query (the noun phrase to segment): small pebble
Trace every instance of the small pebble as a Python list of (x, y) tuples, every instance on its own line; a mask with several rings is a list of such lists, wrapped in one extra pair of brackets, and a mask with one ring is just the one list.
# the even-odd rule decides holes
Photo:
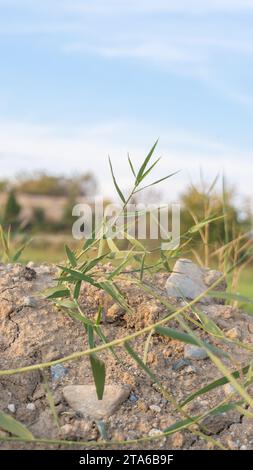
[(194, 345), (188, 344), (184, 346), (184, 356), (186, 359), (197, 360), (203, 360), (209, 357), (206, 351), (202, 348)]
[(51, 375), (53, 380), (58, 380), (62, 378), (63, 376), (67, 374), (68, 370), (61, 364), (58, 364), (51, 366)]
[(185, 368), (185, 372), (189, 374), (192, 374), (197, 372), (197, 369), (192, 365), (190, 365)]
[(181, 359), (180, 359), (173, 364), (172, 366), (172, 370), (174, 371), (178, 371), (185, 367), (190, 365), (190, 363), (189, 359), (183, 359), (185, 358)]
[(10, 404), (7, 406), (8, 410), (12, 413), (15, 413), (16, 409), (16, 408), (15, 404)]
[(37, 302), (36, 301), (33, 297), (28, 296), (23, 298), (23, 306), (28, 307), (32, 307), (32, 308), (37, 306)]
[(247, 450), (247, 446), (246, 445), (242, 445), (240, 448), (240, 450)]
[(28, 403), (26, 407), (28, 409), (26, 410), (33, 411), (36, 409), (36, 408), (34, 403)]
[(137, 401), (138, 399), (135, 394), (131, 393), (129, 399), (132, 403), (138, 402)]
[(223, 388), (224, 390), (225, 395), (230, 395), (230, 394), (235, 392), (235, 390), (233, 386), (229, 383), (228, 383), (226, 384), (225, 384)]
[(29, 268), (33, 269), (35, 267), (35, 263), (33, 261), (29, 261), (26, 266)]
[(149, 432), (148, 435), (151, 437), (158, 435), (162, 433), (162, 431), (156, 428), (152, 428)]
[(150, 411), (151, 410), (157, 413), (161, 412), (161, 408), (159, 406), (155, 405), (150, 405), (149, 409), (150, 407)]
[(171, 440), (172, 438), (172, 446), (177, 448), (181, 448), (183, 446), (184, 440), (182, 433), (178, 432), (177, 431), (174, 435), (173, 433)]
[(100, 420), (96, 421), (96, 423), (101, 439), (106, 441), (107, 439), (108, 441), (108, 436), (106, 427), (106, 423), (104, 421)]
[(237, 326), (236, 326), (232, 328), (226, 332), (226, 335), (229, 339), (234, 340), (238, 339), (239, 340), (241, 339), (242, 335), (240, 328)]

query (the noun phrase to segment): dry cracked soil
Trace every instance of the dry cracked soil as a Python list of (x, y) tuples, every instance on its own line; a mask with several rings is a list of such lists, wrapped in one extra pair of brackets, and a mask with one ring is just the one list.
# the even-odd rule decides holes
[[(179, 420), (183, 418), (168, 399), (162, 396), (158, 388), (125, 351), (123, 347), (117, 347), (118, 360), (108, 351), (101, 351), (100, 356), (106, 363), (106, 392), (102, 404), (97, 401), (88, 357), (83, 357), (41, 370), (0, 377), (0, 410), (8, 413), (27, 427), (36, 438), (81, 441), (89, 441), (92, 448), (103, 439), (110, 441), (135, 440), (145, 436), (150, 437), (155, 436)], [(88, 348), (86, 333), (81, 323), (69, 317), (42, 294), (45, 289), (55, 284), (56, 268), (51, 265), (36, 265), (31, 263), (27, 266), (16, 264), (0, 264), (0, 370), (11, 369), (54, 360)], [(124, 279), (118, 283), (131, 308), (131, 313), (127, 313), (111, 300), (108, 295), (94, 287), (84, 283), (80, 295), (80, 302), (84, 313), (92, 319), (97, 313), (99, 305), (103, 305), (104, 311), (102, 325), (103, 331), (109, 340), (126, 336), (165, 316), (167, 311), (159, 301), (132, 284), (127, 274)], [(209, 358), (197, 360), (186, 355), (184, 343), (154, 334), (151, 339), (147, 356), (147, 364), (157, 375), (161, 383), (178, 402), (221, 375)], [(126, 449), (214, 449), (217, 442), (230, 449), (253, 449), (253, 420), (241, 411), (232, 410), (205, 418), (203, 435), (199, 436), (196, 425), (190, 430), (179, 431), (165, 438), (142, 442), (125, 444)], [(213, 303), (195, 306), (207, 314), (229, 338), (239, 340), (252, 346), (253, 340), (253, 318), (247, 314), (230, 306)], [(193, 416), (206, 412), (234, 391), (228, 384), (195, 399), (185, 407), (185, 412)], [(249, 363), (252, 358), (252, 353), (228, 342), (223, 349), (233, 353), (234, 364), (227, 359), (222, 360), (229, 368), (237, 369)], [(0, 449), (68, 448), (62, 444), (29, 443), (1, 441), (8, 433), (0, 431)], [(168, 300), (165, 288), (169, 273), (158, 273), (148, 280), (161, 296)], [(135, 338), (132, 346), (142, 357), (147, 334)], [(50, 408), (46, 391), (45, 380), (51, 390), (58, 419), (57, 425)], [(206, 339), (206, 334), (196, 325), (195, 333)], [(169, 325), (174, 328), (180, 328), (174, 319)], [(180, 305), (181, 300), (169, 299), (172, 304)], [(109, 265), (100, 269), (105, 271), (111, 269)]]

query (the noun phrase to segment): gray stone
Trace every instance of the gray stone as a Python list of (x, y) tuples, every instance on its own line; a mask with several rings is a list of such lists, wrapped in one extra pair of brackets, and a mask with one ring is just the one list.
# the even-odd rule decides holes
[(159, 413), (161, 412), (161, 408), (157, 405), (150, 405), (150, 407), (149, 407), (151, 411), (154, 411), (155, 413)]
[(130, 387), (127, 385), (123, 386), (113, 385), (107, 385), (105, 388), (104, 395), (102, 400), (98, 400), (95, 387), (94, 385), (69, 385), (63, 388), (63, 395), (69, 406), (77, 412), (96, 420), (106, 418), (113, 414), (119, 406), (122, 403), (129, 397), (130, 391)]
[[(190, 260), (181, 258), (175, 263), (172, 274), (170, 276), (167, 280), (165, 287), (166, 287), (167, 295), (171, 297), (191, 299), (192, 300), (201, 295), (222, 275), (220, 272), (203, 268), (200, 267)], [(203, 303), (208, 303), (217, 302), (217, 300), (207, 296), (205, 296), (199, 301)], [(223, 291), (226, 287), (223, 282), (222, 289)], [(217, 288), (213, 289), (217, 291)]]
[(29, 307), (33, 308), (37, 306), (37, 302), (35, 298), (30, 296), (28, 296), (23, 298), (23, 303), (22, 301), (23, 306), (28, 307)]
[(184, 357), (191, 360), (202, 360), (208, 358), (208, 355), (206, 351), (202, 348), (194, 345), (188, 344), (184, 346)]
[(190, 361), (187, 359), (183, 359), (185, 358), (181, 359), (180, 359), (173, 364), (172, 366), (172, 370), (174, 371), (178, 371), (185, 367), (186, 367), (190, 365)]
[(129, 399), (132, 403), (136, 403), (138, 400), (138, 399), (135, 394), (131, 393)]
[(59, 434), (58, 435), (59, 431), (57, 425), (50, 409), (45, 409), (47, 410), (42, 411), (37, 420), (30, 426), (30, 430), (36, 437), (43, 438), (52, 439), (57, 438)]

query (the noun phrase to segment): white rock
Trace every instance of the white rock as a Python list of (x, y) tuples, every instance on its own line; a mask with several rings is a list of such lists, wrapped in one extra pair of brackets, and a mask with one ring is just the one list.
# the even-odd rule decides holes
[(69, 385), (63, 388), (63, 396), (71, 408), (85, 416), (98, 420), (108, 417), (113, 414), (120, 404), (126, 400), (130, 394), (131, 388), (127, 385), (123, 386), (113, 385), (107, 385), (105, 388), (104, 395), (102, 400), (98, 400), (95, 387), (94, 385)]
[(26, 407), (29, 411), (34, 411), (36, 408), (34, 403), (28, 403)]
[(235, 392), (235, 390), (233, 386), (229, 383), (225, 384), (223, 388), (224, 390), (225, 395), (229, 395)]
[(22, 301), (23, 306), (30, 307), (36, 307), (37, 305), (36, 299), (34, 297), (28, 296), (23, 298), (23, 303)]
[(149, 409), (150, 407), (150, 411), (151, 410), (157, 413), (161, 412), (161, 408), (159, 406), (155, 405), (150, 405)]
[(33, 261), (29, 261), (26, 266), (29, 268), (34, 269), (35, 265), (36, 266), (34, 262)]
[(8, 404), (7, 409), (8, 407), (8, 409), (11, 413), (15, 413), (16, 409), (16, 408), (15, 404)]
[(151, 437), (156, 436), (161, 434), (162, 432), (161, 430), (156, 428), (152, 428), (149, 432), (148, 436), (149, 435)]
[(202, 294), (207, 289), (203, 279), (203, 270), (198, 266), (191, 261), (187, 259), (180, 259), (174, 264), (173, 272), (168, 279), (166, 283), (166, 288), (168, 296), (175, 297), (183, 297), (193, 299)]
[[(168, 278), (165, 286), (167, 291), (167, 295), (171, 297), (184, 298), (193, 300), (197, 297), (205, 292), (210, 284), (210, 278), (214, 278), (215, 281), (222, 275), (217, 271), (209, 270), (198, 266), (190, 260), (184, 258), (177, 260), (174, 266), (173, 271), (169, 278)], [(206, 303), (211, 303), (215, 301), (211, 297), (205, 296), (199, 302)], [(223, 291), (225, 288), (223, 285)], [(208, 273), (210, 274), (208, 278)]]

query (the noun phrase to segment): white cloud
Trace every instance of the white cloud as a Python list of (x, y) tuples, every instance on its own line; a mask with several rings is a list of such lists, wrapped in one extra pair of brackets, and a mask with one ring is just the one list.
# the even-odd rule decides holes
[(231, 13), (241, 11), (249, 11), (253, 10), (253, 1), (251, 0), (180, 0), (176, 2), (175, 0), (122, 0), (109, 0), (105, 3), (104, 0), (82, 1), (68, 1), (68, 0), (62, 3), (63, 7), (70, 11), (76, 11), (86, 13), (101, 13), (103, 14), (123, 12), (136, 13), (151, 13), (160, 12), (179, 13), (202, 14), (216, 12), (227, 12)]

